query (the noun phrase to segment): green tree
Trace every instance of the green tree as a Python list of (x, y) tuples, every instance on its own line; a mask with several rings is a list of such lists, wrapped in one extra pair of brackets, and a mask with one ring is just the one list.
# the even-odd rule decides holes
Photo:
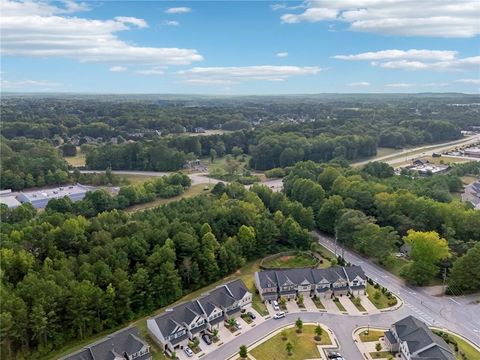
[(472, 292), (480, 289), (480, 243), (477, 243), (474, 247), (468, 250), (466, 254), (459, 258), (455, 261), (451, 270), (449, 281), (449, 289), (450, 293), (457, 294), (463, 291)]
[(297, 333), (301, 333), (303, 329), (303, 322), (300, 318), (296, 318), (298, 319), (296, 320), (295, 325)]
[(425, 285), (439, 272), (438, 261), (450, 258), (450, 252), (448, 246), (447, 241), (439, 236), (437, 232), (433, 231), (427, 232), (422, 232), (411, 230), (409, 230), (407, 235), (402, 239), (411, 246), (411, 251), (410, 256), (413, 261), (405, 273), (405, 275), (410, 282), (419, 285)]
[(248, 354), (247, 347), (245, 345), (241, 345), (240, 348), (239, 352), (239, 356), (244, 359), (247, 358)]
[(320, 229), (327, 232), (333, 234), (334, 230), (335, 223), (341, 212), (345, 207), (342, 197), (337, 195), (333, 195), (326, 199), (323, 203), (321, 207), (315, 217), (316, 226)]
[(315, 334), (315, 339), (316, 341), (320, 341), (321, 339), (322, 333), (323, 335), (323, 330), (321, 326), (319, 325), (317, 325), (314, 330)]
[(288, 355), (290, 356), (292, 353), (293, 349), (293, 345), (289, 342), (287, 342), (285, 346), (285, 348), (287, 352)]
[(237, 237), (242, 249), (242, 253), (248, 258), (254, 257), (256, 250), (256, 239), (255, 232), (254, 228), (250, 226), (242, 225), (239, 229)]
[(216, 151), (214, 148), (211, 148), (209, 152), (210, 158), (211, 163), (213, 163), (217, 156), (217, 152)]

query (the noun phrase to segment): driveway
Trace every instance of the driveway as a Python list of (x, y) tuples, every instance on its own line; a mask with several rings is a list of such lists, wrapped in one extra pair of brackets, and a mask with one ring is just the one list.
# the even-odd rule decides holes
[(357, 308), (347, 296), (342, 296), (338, 298), (340, 302), (345, 308), (349, 315), (361, 315), (361, 313)]
[(326, 311), (330, 313), (339, 314), (340, 314), (340, 311), (337, 306), (333, 301), (331, 298), (324, 298), (326, 299), (321, 299), (322, 303), (324, 306)]
[(305, 297), (304, 298), (304, 303), (306, 311), (312, 312), (316, 312), (319, 311), (312, 299), (308, 296), (307, 296)]

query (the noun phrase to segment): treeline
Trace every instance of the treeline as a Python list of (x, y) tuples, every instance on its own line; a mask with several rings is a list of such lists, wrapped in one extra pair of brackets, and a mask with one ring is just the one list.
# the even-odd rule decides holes
[[(440, 262), (444, 267), (450, 267), (454, 259), (463, 255), (476, 243), (480, 242), (480, 212), (470, 209), (464, 204), (456, 201), (440, 202), (428, 197), (412, 193), (411, 190), (428, 193), (424, 188), (443, 183), (435, 177), (420, 182), (407, 177), (380, 179), (360, 170), (320, 165), (310, 162), (302, 162), (291, 168), (288, 175), (284, 180), (284, 191), (289, 198), (300, 202), (314, 211), (315, 224), (318, 229), (336, 235), (341, 243), (367, 255), (376, 258), (381, 262), (388, 262), (392, 252), (397, 250), (402, 243), (408, 243), (415, 249), (414, 244), (429, 244), (426, 248), (412, 250), (413, 263), (404, 275), (413, 283), (424, 284), (438, 274)], [(449, 188), (451, 182), (457, 188), (457, 180), (453, 177), (449, 180), (445, 180), (445, 187)], [(440, 259), (434, 254), (444, 254)], [(422, 239), (417, 242), (411, 239)]]
[(61, 348), (70, 341), (84, 339), (97, 333), (124, 324), (130, 320), (172, 303), (183, 295), (213, 282), (235, 271), (247, 261), (258, 258), (281, 247), (308, 248), (311, 240), (309, 232), (294, 219), (297, 210), (289, 209), (289, 199), (282, 197), (286, 215), (280, 209), (274, 213), (264, 206), (259, 196), (236, 183), (226, 187), (217, 186), (218, 196), (202, 196), (176, 202), (154, 209), (131, 214), (118, 210), (106, 211), (90, 218), (66, 212), (57, 212), (53, 207), (40, 214), (30, 213), (26, 205), (14, 210), (15, 218), (3, 223), (1, 229), (2, 310), (0, 323), (2, 336), (2, 358), (38, 358)]
[(154, 180), (135, 185), (130, 185), (122, 186), (117, 195), (113, 195), (107, 191), (103, 189), (87, 192), (86, 196), (82, 200), (74, 202), (68, 197), (57, 199), (51, 199), (44, 210), (61, 213), (70, 213), (87, 217), (92, 217), (101, 212), (117, 209), (121, 210), (133, 205), (151, 202), (157, 198), (169, 198), (180, 195), (191, 185), (191, 181), (188, 176), (180, 173), (175, 173), (167, 176), (157, 178)]
[(251, 167), (257, 170), (265, 170), (278, 167), (290, 166), (300, 161), (311, 160), (317, 162), (327, 162), (333, 159), (344, 160), (354, 160), (359, 158), (372, 156), (376, 155), (377, 148), (376, 141), (373, 137), (356, 135), (331, 137), (321, 135), (316, 137), (310, 138), (294, 133), (288, 133), (277, 135), (267, 132), (258, 139), (258, 143), (250, 148), (251, 159), (250, 162)]

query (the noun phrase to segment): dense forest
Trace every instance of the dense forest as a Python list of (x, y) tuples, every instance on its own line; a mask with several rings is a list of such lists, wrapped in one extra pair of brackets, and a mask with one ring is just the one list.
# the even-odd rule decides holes
[[(340, 163), (376, 155), (378, 146), (396, 148), (459, 139), (463, 130), (478, 126), (478, 97), (454, 94), (441, 96), (330, 96), (292, 97), (239, 97), (218, 99), (197, 97), (171, 97), (153, 96), (135, 97), (107, 96), (94, 98), (87, 96), (30, 97), (8, 96), (2, 102), (2, 149), (7, 158), (1, 165), (7, 172), (1, 188), (21, 189), (25, 187), (55, 184), (65, 175), (66, 165), (51, 144), (67, 155), (75, 155), (77, 145), (82, 145), (82, 151), (86, 153), (86, 166), (91, 169), (175, 171), (182, 169), (186, 160), (198, 157), (220, 157), (237, 149), (250, 156), (250, 166), (254, 171), (294, 165), (298, 161), (328, 162), (333, 159)], [(184, 132), (193, 132), (198, 128), (223, 130), (227, 133), (193, 137)]]
[(59, 348), (72, 339), (83, 339), (103, 330), (112, 328), (129, 320), (171, 303), (185, 294), (208, 284), (236, 270), (247, 261), (275, 251), (279, 247), (308, 248), (312, 237), (305, 226), (313, 226), (313, 212), (281, 195), (279, 210), (274, 213), (264, 206), (259, 197), (238, 184), (216, 187), (216, 196), (203, 196), (171, 203), (156, 209), (129, 214), (120, 210), (105, 211), (90, 218), (65, 211), (58, 212), (58, 207), (50, 206), (44, 213), (38, 214), (27, 204), (12, 210), (1, 207), (4, 222), (1, 228), (2, 310), (1, 316), (2, 354), (5, 358), (34, 358)]
[[(453, 272), (458, 267), (457, 263), (465, 256), (472, 256), (470, 249), (480, 242), (480, 213), (457, 201), (453, 201), (450, 192), (460, 190), (463, 186), (456, 174), (462, 175), (466, 172), (479, 175), (480, 171), (480, 163), (476, 162), (456, 166), (453, 170), (453, 174), (445, 176), (435, 176), (425, 179), (414, 179), (409, 175), (393, 176), (393, 170), (386, 164), (366, 167), (362, 170), (328, 165), (321, 165), (311, 162), (299, 162), (289, 170), (288, 176), (284, 180), (284, 192), (290, 199), (301, 202), (305, 206), (314, 210), (315, 225), (318, 229), (337, 236), (339, 242), (364, 254), (378, 259), (382, 263), (387, 263), (392, 260), (392, 254), (403, 243), (411, 244), (413, 262), (403, 275), (414, 284), (423, 285), (439, 274), (441, 266), (449, 269), (454, 262)], [(275, 195), (258, 188), (253, 188), (267, 204), (274, 202)], [(472, 290), (471, 282), (455, 282), (456, 291)], [(415, 244), (428, 244), (415, 259)], [(479, 283), (477, 273), (475, 284)]]

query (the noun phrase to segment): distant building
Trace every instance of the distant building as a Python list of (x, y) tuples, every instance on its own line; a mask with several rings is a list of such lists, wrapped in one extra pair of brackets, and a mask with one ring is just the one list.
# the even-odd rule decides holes
[(429, 329), (425, 323), (412, 316), (409, 316), (394, 323), (389, 330), (385, 332), (384, 341), (390, 352), (399, 353), (401, 360), (454, 360), (455, 356), (447, 343), (439, 336), (435, 334)]
[(202, 127), (195, 127), (194, 132), (197, 133), (204, 133), (207, 131)]
[(37, 191), (20, 192), (17, 198), (21, 203), (29, 202), (36, 208), (45, 208), (49, 200), (62, 198), (68, 196), (73, 202), (81, 200), (84, 198), (87, 192), (95, 189), (94, 187), (90, 187), (78, 184), (74, 185), (68, 185), (61, 187), (51, 189), (35, 190)]
[(476, 147), (477, 148), (468, 148), (464, 150), (464, 155), (467, 156), (471, 157), (480, 158), (480, 148)]
[(480, 210), (480, 181), (478, 181), (465, 187), (464, 192), (462, 195), (462, 199), (463, 201), (471, 203), (474, 208), (478, 210)]
[(128, 327), (128, 328), (118, 331), (95, 343), (85, 346), (83, 349), (59, 359), (61, 360), (145, 360), (151, 360), (150, 346), (140, 337), (137, 327)]
[(6, 189), (8, 190), (4, 190), (0, 191), (0, 204), (4, 204), (8, 206), (8, 208), (15, 208), (21, 205), (21, 202), (17, 200), (17, 198), (15, 194), (14, 193), (13, 194), (11, 189)]
[(436, 165), (428, 161), (420, 160), (422, 159), (417, 159), (412, 162), (412, 165), (405, 167), (409, 170), (414, 171), (422, 175), (438, 174), (447, 172), (448, 171), (450, 167), (447, 165)]

